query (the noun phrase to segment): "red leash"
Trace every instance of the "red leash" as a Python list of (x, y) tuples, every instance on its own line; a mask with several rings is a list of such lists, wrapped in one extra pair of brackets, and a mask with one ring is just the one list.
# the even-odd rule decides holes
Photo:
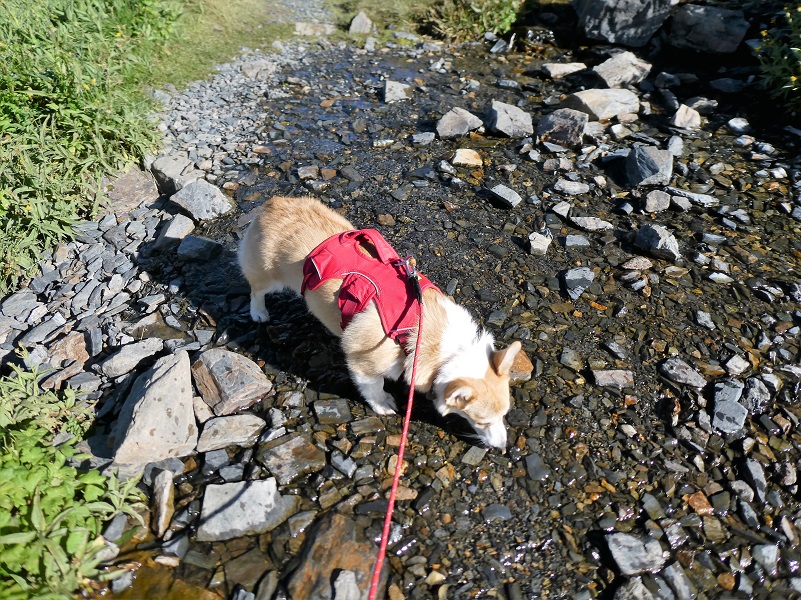
[[(373, 570), (368, 600), (375, 600), (387, 547), (395, 501), (400, 478), (403, 460), (411, 417), (416, 378), (416, 372), (422, 336), (423, 315), (422, 294), (419, 292), (418, 317), (418, 330), (414, 353), (409, 393), (396, 466), (389, 498), (378, 555)], [(413, 264), (408, 264), (415, 259), (407, 259), (407, 267), (409, 271), (409, 276), (416, 281), (416, 272)]]

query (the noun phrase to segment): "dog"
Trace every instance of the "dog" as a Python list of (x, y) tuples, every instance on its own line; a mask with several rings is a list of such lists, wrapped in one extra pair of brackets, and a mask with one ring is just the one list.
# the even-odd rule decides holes
[[(239, 265), (251, 287), (250, 314), (254, 321), (265, 322), (270, 318), (265, 306), (265, 294), (288, 289), (303, 296), (309, 309), (341, 342), (351, 377), (366, 401), (378, 415), (397, 413), (395, 400), (384, 388), (384, 378), (403, 379), (410, 386), (414, 350), (417, 340), (417, 310), (406, 310), (406, 329), (401, 332), (387, 329), (381, 301), (391, 295), (373, 275), (351, 272), (350, 263), (375, 263), (390, 255), (398, 256), (375, 230), (357, 230), (348, 220), (313, 198), (273, 197), (265, 203), (246, 230), (238, 251)], [(492, 334), (478, 328), (471, 315), (422, 276), (423, 328), (414, 390), (429, 394), (441, 415), (458, 414), (469, 422), (482, 442), (490, 447), (505, 448), (507, 437), (503, 420), (510, 407), (509, 383), (511, 366), (522, 345), (517, 340), (503, 350), (495, 350)], [(336, 240), (342, 240), (356, 250), (335, 260), (346, 261), (340, 277), (323, 278), (320, 273), (325, 247)], [(354, 285), (368, 292), (368, 299), (351, 315), (351, 289)], [(390, 261), (401, 274), (409, 265)]]

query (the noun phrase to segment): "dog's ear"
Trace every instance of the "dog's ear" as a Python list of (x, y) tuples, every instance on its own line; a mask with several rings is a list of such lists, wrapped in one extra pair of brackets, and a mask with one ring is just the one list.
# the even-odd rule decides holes
[(476, 391), (470, 384), (463, 380), (458, 379), (449, 383), (445, 390), (444, 398), (446, 406), (462, 410), (471, 402), (476, 399)]
[(512, 365), (518, 353), (521, 349), (521, 344), (519, 341), (515, 341), (506, 348), (492, 353), (492, 365), (497, 374), (503, 376), (508, 376)]

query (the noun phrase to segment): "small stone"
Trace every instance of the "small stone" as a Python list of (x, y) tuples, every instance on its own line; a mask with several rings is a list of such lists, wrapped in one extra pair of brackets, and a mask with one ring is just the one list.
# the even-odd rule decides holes
[(779, 550), (778, 546), (772, 545), (758, 545), (753, 547), (752, 554), (755, 560), (761, 565), (762, 565), (769, 576), (775, 577), (777, 573)]
[(712, 427), (726, 433), (736, 433), (742, 429), (749, 412), (740, 403), (730, 400), (717, 401), (716, 399), (712, 422)]
[(577, 227), (586, 231), (594, 232), (597, 231), (606, 231), (611, 230), (615, 227), (609, 222), (596, 217), (571, 217), (570, 221)]
[(313, 408), (319, 424), (336, 425), (349, 422), (352, 418), (350, 409), (347, 400), (339, 398), (328, 400), (319, 400), (313, 403)]
[(261, 446), (257, 453), (257, 459), (269, 469), (270, 473), (276, 477), (280, 485), (286, 485), (303, 475), (320, 471), (326, 466), (326, 460), (325, 453), (316, 446), (305, 436), (290, 434), (277, 439)]
[(529, 250), (530, 254), (537, 256), (545, 256), (550, 245), (553, 239), (551, 235), (538, 232), (532, 232), (529, 236), (530, 249)]
[(198, 180), (188, 184), (170, 197), (170, 201), (184, 210), (196, 221), (203, 221), (213, 219), (230, 211), (233, 207), (225, 195), (215, 186), (204, 180)]
[(565, 238), (565, 248), (589, 248), (591, 244), (589, 240), (585, 236), (581, 235), (572, 234), (568, 234)]
[(559, 179), (554, 186), (555, 191), (569, 195), (577, 195), (589, 193), (589, 185), (580, 182), (576, 182), (565, 179)]
[(532, 135), (534, 133), (531, 115), (518, 107), (497, 101), (492, 101), (488, 113), (488, 121), (489, 127), (493, 132), (502, 134), (512, 138), (520, 138)]
[(491, 504), (482, 509), (482, 516), (485, 522), (504, 521), (508, 520), (512, 518), (512, 514), (509, 508), (503, 505), (497, 504)]
[(525, 459), (527, 474), (529, 478), (535, 481), (546, 481), (550, 475), (550, 470), (538, 453), (533, 453), (525, 457)]
[(634, 376), (632, 371), (626, 370), (592, 370), (596, 385), (600, 387), (614, 387), (620, 389), (627, 387), (634, 387)]
[(186, 155), (174, 154), (176, 155), (166, 155), (158, 158), (152, 163), (151, 170), (155, 178), (159, 188), (165, 194), (172, 195), (181, 189), (186, 185), (198, 179), (200, 173), (194, 171), (191, 167), (192, 163)]
[(660, 190), (653, 190), (646, 195), (644, 207), (644, 211), (650, 213), (656, 213), (665, 211), (670, 207), (671, 197), (670, 195)]
[(705, 311), (700, 311), (700, 310), (696, 312), (696, 317), (698, 324), (710, 330), (715, 330), (716, 328), (714, 321), (712, 319), (711, 314)]
[(738, 402), (742, 394), (745, 385), (739, 381), (732, 380), (714, 383), (714, 399), (716, 403), (725, 401)]
[(176, 245), (194, 230), (195, 226), (194, 222), (188, 217), (181, 214), (177, 214), (162, 228), (155, 243), (155, 248), (168, 247)]
[(468, 450), (463, 456), (461, 460), (462, 464), (466, 464), (472, 466), (477, 466), (480, 464), (487, 452), (486, 448), (482, 448), (477, 446), (471, 446)]
[(698, 372), (685, 362), (678, 358), (674, 357), (666, 360), (659, 366), (659, 371), (670, 380), (679, 383), (688, 385), (692, 387), (699, 388), (705, 387), (707, 382)]
[(582, 142), (585, 128), (588, 121), (588, 115), (584, 112), (566, 108), (558, 109), (542, 118), (537, 127), (537, 137), (542, 142), (551, 142), (570, 148), (578, 147)]
[(738, 117), (730, 119), (727, 123), (728, 127), (733, 133), (740, 134), (744, 134), (749, 132), (751, 128), (749, 123), (747, 119)]
[(767, 482), (762, 465), (757, 460), (748, 458), (744, 464), (744, 477), (751, 485), (756, 495), (757, 499), (761, 502), (765, 502), (767, 494)]
[(632, 53), (627, 51), (616, 54), (602, 63), (596, 66), (592, 69), (604, 82), (610, 88), (622, 88), (631, 85), (636, 85), (646, 78), (651, 71), (652, 65), (642, 60)]
[(475, 167), (480, 167), (483, 165), (483, 161), (479, 153), (474, 150), (466, 148), (458, 148), (455, 152), (451, 162), (454, 166)]
[(653, 264), (648, 258), (644, 257), (635, 257), (625, 262), (621, 267), (624, 269), (642, 271), (652, 268)]
[(681, 104), (676, 112), (670, 119), (670, 124), (678, 128), (692, 130), (701, 128), (701, 116), (697, 111), (683, 104)]
[[(719, 205), (720, 201), (713, 196), (706, 194), (692, 192), (673, 187), (667, 187), (665, 191), (669, 193), (673, 196), (677, 196), (688, 199), (693, 204), (706, 208), (714, 207)], [(675, 203), (675, 198), (673, 200)]]
[(634, 241), (634, 245), (649, 252), (656, 257), (674, 261), (678, 260), (681, 256), (676, 239), (664, 226), (645, 224), (638, 231)]
[(558, 79), (586, 69), (587, 67), (584, 63), (578, 62), (573, 63), (545, 63), (541, 65), (542, 71), (552, 79)]
[(752, 377), (746, 379), (743, 393), (740, 402), (747, 410), (750, 414), (760, 414), (765, 411), (770, 401), (771, 395), (764, 383), (759, 379)]
[(488, 190), (491, 196), (503, 204), (508, 208), (514, 208), (522, 202), (522, 197), (516, 192), (503, 184), (499, 184)]
[(670, 183), (673, 170), (673, 155), (666, 150), (662, 150), (654, 146), (638, 146), (630, 151), (625, 161), (625, 167), (627, 183), (632, 186), (645, 185), (666, 185)]
[(446, 139), (464, 136), (470, 132), (483, 126), (482, 120), (468, 111), (457, 107), (452, 109), (439, 120), (436, 127), (437, 133), (441, 139)]
[(640, 106), (639, 100), (636, 94), (626, 89), (592, 89), (578, 92), (567, 97), (563, 102), (563, 106), (587, 113), (592, 120), (603, 121), (608, 120), (623, 114), (638, 114)]
[(220, 254), (223, 248), (222, 244), (215, 240), (208, 238), (199, 236), (187, 235), (180, 241), (177, 251), (177, 256), (186, 261), (204, 261), (209, 260)]
[(264, 420), (254, 415), (246, 414), (239, 414), (230, 416), (213, 418), (206, 422), (198, 441), (197, 452), (206, 452), (223, 448), (233, 445), (241, 447), (249, 447), (254, 445), (266, 424)]
[(319, 167), (316, 165), (306, 165), (298, 168), (298, 178), (302, 180), (313, 180), (319, 178)]
[(363, 11), (360, 11), (352, 20), (349, 29), (349, 35), (353, 36), (364, 35), (369, 35), (373, 29), (373, 23)]
[(577, 300), (592, 283), (595, 277), (594, 271), (587, 267), (579, 267), (567, 271), (564, 276), (565, 286), (568, 294), (572, 300)]
[(665, 562), (660, 543), (656, 540), (646, 537), (623, 533), (614, 533), (605, 537), (612, 556), (621, 572), (625, 575), (635, 575), (645, 572), (660, 570)]
[(110, 378), (115, 378), (128, 373), (133, 370), (143, 361), (151, 357), (162, 350), (164, 346), (163, 340), (156, 338), (147, 338), (147, 339), (124, 346), (116, 353), (104, 361), (101, 366), (102, 373)]
[(218, 416), (229, 414), (250, 406), (268, 394), (272, 388), (272, 384), (257, 365), (249, 359), (241, 355), (222, 348), (213, 348), (202, 353), (192, 365), (192, 372), (196, 386), (206, 402)]
[(169, 471), (159, 469), (153, 480), (153, 498), (152, 502), (153, 510), (153, 517), (151, 521), (151, 526), (156, 536), (160, 538), (164, 535), (168, 528), (174, 512), (174, 495), (173, 474)]
[(383, 93), (384, 101), (387, 104), (409, 99), (413, 89), (412, 86), (398, 82), (389, 80), (385, 80)]
[(436, 138), (436, 134), (433, 132), (423, 132), (419, 133), (416, 133), (411, 136), (412, 143), (419, 146), (427, 146), (431, 144)]

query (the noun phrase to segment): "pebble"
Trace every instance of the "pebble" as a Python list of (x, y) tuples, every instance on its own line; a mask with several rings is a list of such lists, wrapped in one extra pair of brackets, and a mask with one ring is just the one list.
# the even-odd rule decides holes
[(163, 340), (156, 338), (147, 338), (147, 339), (124, 346), (117, 352), (113, 355), (105, 360), (101, 365), (101, 370), (106, 377), (115, 378), (128, 373), (133, 370), (141, 363), (147, 359), (162, 351), (164, 345)]
[(669, 358), (659, 365), (659, 369), (662, 374), (672, 381), (679, 383), (688, 385), (692, 387), (699, 388), (705, 387), (707, 382), (701, 374), (679, 358)]
[(457, 137), (461, 137), (483, 126), (483, 121), (468, 111), (459, 107), (455, 107), (445, 114), (438, 122), (436, 126), (437, 133), (441, 139), (448, 139)]
[(514, 208), (522, 202), (522, 197), (517, 192), (502, 184), (498, 184), (488, 190), (488, 191), (492, 197), (500, 202), (508, 208)]
[(605, 538), (612, 556), (621, 572), (625, 575), (636, 575), (644, 572), (660, 570), (665, 561), (660, 543), (656, 540), (624, 533), (609, 534)]

